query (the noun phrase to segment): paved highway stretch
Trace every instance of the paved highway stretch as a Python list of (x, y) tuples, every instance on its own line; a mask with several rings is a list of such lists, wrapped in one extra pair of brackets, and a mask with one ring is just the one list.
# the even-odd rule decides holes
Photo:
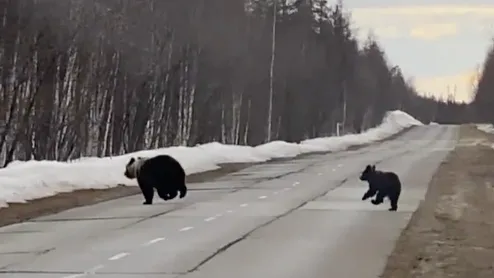
[[(315, 155), (293, 160), (254, 166), (212, 182), (189, 184), (191, 190), (185, 199), (166, 202), (159, 200), (152, 206), (142, 206), (142, 196), (138, 195), (71, 210), (26, 222), (0, 228), (0, 278), (37, 277), (74, 278), (78, 277), (121, 278), (179, 277), (188, 278), (250, 278), (254, 277), (287, 278), (378, 278), (400, 233), (425, 195), (429, 181), (441, 162), (456, 143), (457, 126), (424, 126), (414, 128), (395, 139), (356, 150), (323, 155)], [(377, 169), (396, 171), (402, 180), (403, 189), (397, 212), (388, 212), (389, 200), (378, 206), (360, 200), (368, 185), (358, 180), (360, 172), (369, 163), (377, 163)]]

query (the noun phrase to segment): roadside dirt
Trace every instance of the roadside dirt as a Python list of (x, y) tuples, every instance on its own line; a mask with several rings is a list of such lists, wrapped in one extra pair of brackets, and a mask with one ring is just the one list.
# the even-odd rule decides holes
[[(0, 227), (21, 222), (38, 217), (53, 214), (76, 207), (89, 205), (137, 194), (141, 194), (139, 188), (135, 186), (128, 186), (118, 185), (120, 186), (104, 189), (77, 190), (72, 192), (59, 194), (52, 196), (38, 199), (25, 203), (10, 203), (9, 207), (0, 209)], [(187, 182), (193, 191), (193, 183), (211, 181), (231, 173), (236, 172), (254, 165), (274, 163), (285, 160), (300, 159), (308, 156), (325, 154), (327, 153), (311, 153), (298, 156), (295, 158), (288, 158), (274, 159), (270, 161), (262, 163), (232, 163), (224, 164), (217, 170), (194, 174), (187, 176)], [(412, 128), (408, 128), (384, 140), (372, 144), (374, 144), (388, 140), (392, 140), (406, 132)], [(349, 150), (354, 150), (368, 146), (369, 144), (364, 145), (350, 147)]]
[(458, 146), (452, 151), (441, 165), (432, 180), (424, 202), (414, 214), (410, 222), (401, 235), (394, 250), (389, 258), (381, 278), (424, 278), (459, 277), (494, 278), (494, 150), (488, 144), (494, 143), (494, 135), (483, 133), (471, 125), (461, 127)]

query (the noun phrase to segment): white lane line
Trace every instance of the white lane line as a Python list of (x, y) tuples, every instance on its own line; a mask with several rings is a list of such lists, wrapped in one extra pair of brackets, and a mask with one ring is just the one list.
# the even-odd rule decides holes
[(333, 170), (332, 168), (332, 171), (336, 171), (335, 167)]
[(112, 257), (111, 256), (108, 260), (112, 261), (117, 260), (118, 260), (129, 255), (130, 254), (126, 252), (122, 252), (122, 253), (117, 254)]
[(193, 229), (193, 227), (189, 226), (187, 227), (185, 227), (179, 230), (181, 232), (188, 231)]
[(268, 196), (264, 196), (264, 195), (257, 198), (262, 199), (266, 199), (267, 197)]
[(88, 274), (95, 274), (96, 271), (100, 269), (104, 268), (104, 265), (100, 264), (101, 265), (98, 265), (92, 268), (87, 271)]
[(152, 244), (157, 243), (157, 242), (165, 240), (165, 238), (163, 237), (158, 237), (160, 238), (156, 238), (147, 242), (148, 243), (143, 244), (143, 246), (148, 246)]
[(319, 176), (320, 176), (323, 174), (321, 173), (316, 174)]
[(272, 193), (275, 195), (280, 194), (278, 193), (280, 192), (276, 191)]
[(242, 204), (241, 203), (240, 207), (246, 207), (249, 205), (246, 203)]
[(95, 274), (96, 271), (105, 267), (101, 264), (85, 271), (83, 272), (85, 273), (76, 274), (68, 276), (64, 276), (63, 278), (78, 278), (86, 276), (89, 274)]
[(68, 276), (64, 276), (63, 278), (78, 278), (83, 277), (87, 275), (87, 273), (82, 273), (80, 274), (76, 274)]
[(338, 167), (342, 167), (343, 165), (344, 164), (339, 164)]
[(215, 217), (218, 218), (223, 216), (223, 214), (216, 214)]
[(209, 222), (214, 220), (217, 218), (213, 216), (214, 217), (210, 217), (203, 220), (206, 222)]
[(299, 182), (295, 182), (295, 184), (294, 182), (292, 186), (294, 187), (300, 184)]
[(235, 211), (231, 210), (228, 210), (227, 213), (233, 213)]

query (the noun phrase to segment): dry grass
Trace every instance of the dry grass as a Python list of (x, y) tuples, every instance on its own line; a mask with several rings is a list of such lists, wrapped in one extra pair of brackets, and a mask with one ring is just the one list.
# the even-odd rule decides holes
[[(494, 143), (494, 136), (485, 134), (472, 126), (462, 126), (460, 131), (459, 146), (451, 152), (445, 161), (439, 168), (432, 180), (424, 202), (414, 214), (408, 226), (402, 234), (393, 252), (381, 277), (388, 278), (423, 278), (459, 277), (494, 278), (494, 151), (488, 144)], [(468, 142), (478, 141), (480, 144), (466, 146)]]

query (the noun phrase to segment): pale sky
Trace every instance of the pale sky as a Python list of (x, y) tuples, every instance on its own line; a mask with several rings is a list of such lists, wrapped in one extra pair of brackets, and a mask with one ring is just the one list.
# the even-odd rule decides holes
[(475, 80), (475, 74), (481, 67), (487, 50), (494, 35), (494, 0), (348, 0), (344, 0), (345, 9), (352, 13), (353, 26), (359, 29), (359, 36), (364, 40), (371, 28), (385, 51), (389, 62), (395, 65), (399, 65), (407, 78), (413, 78), (416, 88), (421, 92), (432, 92), (436, 95), (446, 94), (449, 84), (451, 93), (456, 89), (456, 99), (462, 101), (469, 101), (472, 89), (472, 80)]

